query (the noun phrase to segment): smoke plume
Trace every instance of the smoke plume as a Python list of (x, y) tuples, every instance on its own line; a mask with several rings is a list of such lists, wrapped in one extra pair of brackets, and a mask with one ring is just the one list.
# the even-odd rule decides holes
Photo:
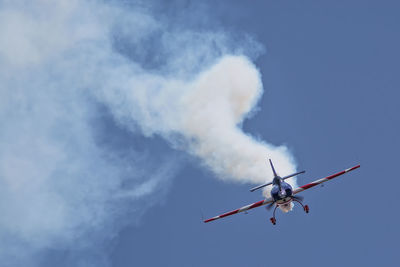
[[(117, 2), (70, 0), (53, 1), (45, 0), (36, 1), (21, 0), (0, 2), (0, 119), (1, 123), (0, 144), (0, 237), (3, 241), (0, 250), (0, 261), (7, 266), (42, 266), (50, 249), (74, 251), (65, 266), (91, 266), (108, 266), (107, 259), (100, 248), (118, 232), (127, 220), (136, 221), (147, 208), (160, 200), (178, 169), (180, 154), (176, 151), (185, 151), (198, 159), (221, 179), (247, 183), (263, 183), (273, 177), (265, 161), (268, 157), (273, 159), (277, 169), (284, 174), (295, 171), (294, 161), (286, 147), (276, 147), (241, 131), (241, 124), (253, 111), (263, 92), (260, 74), (249, 58), (260, 52), (260, 46), (246, 35), (239, 42), (223, 32), (192, 28), (191, 23), (178, 25), (164, 16), (155, 16), (152, 3), (137, 1), (124, 6)], [(165, 147), (155, 155), (145, 146), (159, 137), (163, 138), (172, 148)], [(187, 17), (179, 17), (179, 22), (185, 21)]]

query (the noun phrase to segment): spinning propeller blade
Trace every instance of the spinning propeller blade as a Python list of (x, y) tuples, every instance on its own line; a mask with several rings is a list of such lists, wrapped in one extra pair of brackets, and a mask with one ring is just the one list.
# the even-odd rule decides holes
[(266, 208), (268, 211), (272, 209), (271, 208), (275, 205), (275, 202), (274, 202), (270, 203), (270, 204), (266, 206)]

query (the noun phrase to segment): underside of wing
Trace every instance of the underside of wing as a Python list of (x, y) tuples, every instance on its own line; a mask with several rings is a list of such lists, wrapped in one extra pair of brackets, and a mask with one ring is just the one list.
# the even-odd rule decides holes
[(356, 169), (360, 167), (360, 165), (355, 165), (357, 166), (352, 167), (340, 172), (334, 174), (320, 179), (308, 184), (302, 186), (297, 188), (293, 191), (293, 195), (303, 191), (320, 184), (330, 180), (346, 173)]
[(272, 198), (267, 198), (267, 199), (256, 202), (245, 206), (240, 208), (223, 214), (204, 220), (205, 223), (212, 221), (229, 216), (235, 214), (252, 209), (258, 207), (274, 202)]

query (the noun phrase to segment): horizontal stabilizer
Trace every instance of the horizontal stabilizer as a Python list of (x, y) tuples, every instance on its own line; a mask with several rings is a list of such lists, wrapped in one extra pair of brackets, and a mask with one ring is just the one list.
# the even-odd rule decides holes
[(260, 185), (251, 189), (249, 190), (252, 192), (259, 189), (272, 184), (272, 182), (267, 183), (262, 185)]
[(302, 172), (298, 172), (284, 177), (282, 177), (282, 180), (284, 180), (292, 177), (297, 175), (305, 173), (305, 171), (300, 171)]
[[(258, 186), (251, 189), (249, 190), (252, 192), (259, 189), (269, 185), (273, 184), (273, 182), (268, 182), (270, 183), (263, 184)], [(300, 171), (302, 172), (299, 172), (286, 176), (280, 179), (284, 180), (292, 177), (297, 175), (305, 173), (305, 171)]]

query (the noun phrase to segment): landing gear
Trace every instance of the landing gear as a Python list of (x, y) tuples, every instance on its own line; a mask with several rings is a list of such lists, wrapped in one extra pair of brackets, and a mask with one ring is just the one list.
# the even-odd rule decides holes
[(309, 209), (308, 205), (305, 205), (304, 207), (304, 211), (307, 213), (309, 213)]
[[(275, 204), (275, 207), (273, 213), (273, 217), (270, 218), (271, 223), (274, 225), (276, 225), (276, 215), (275, 217), (276, 210), (279, 206), (280, 205), (276, 203), (272, 203), (267, 207), (267, 211), (268, 210)], [(300, 201), (299, 197), (292, 197), (292, 199), (290, 200), (297, 202), (302, 206), (304, 211), (307, 213), (309, 213), (309, 206), (307, 205), (302, 205), (304, 204)], [(286, 202), (282, 204), (285, 204), (289, 202)]]
[(279, 205), (276, 205), (273, 212), (273, 217), (270, 218), (271, 223), (274, 225), (276, 225), (276, 220), (275, 213), (278, 206)]
[(295, 198), (292, 199), (292, 200), (297, 202), (302, 206), (304, 211), (307, 213), (309, 213), (309, 209), (308, 205), (303, 205), (303, 203), (297, 199)]

